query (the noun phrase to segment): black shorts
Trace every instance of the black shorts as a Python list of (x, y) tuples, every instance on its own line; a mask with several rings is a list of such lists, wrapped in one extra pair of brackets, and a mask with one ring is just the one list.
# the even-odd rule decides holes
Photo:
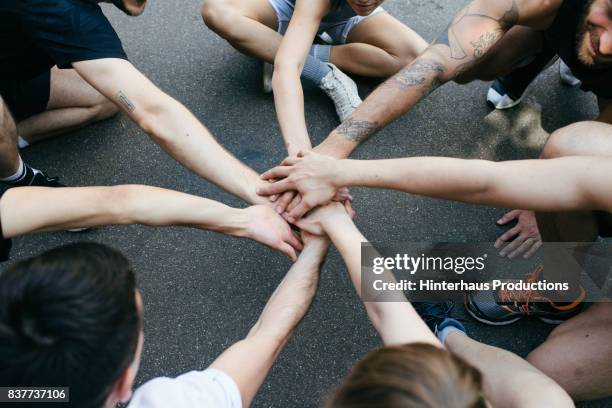
[(599, 212), (598, 210), (597, 214), (599, 227), (599, 236), (607, 238), (612, 236), (612, 214), (605, 212)]
[(50, 70), (34, 78), (25, 80), (21, 79), (0, 79), (0, 94), (9, 108), (16, 122), (18, 122), (45, 111), (50, 98), (51, 74)]

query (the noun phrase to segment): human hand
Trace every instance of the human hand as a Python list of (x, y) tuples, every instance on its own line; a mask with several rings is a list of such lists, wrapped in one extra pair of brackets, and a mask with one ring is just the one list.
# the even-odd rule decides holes
[(538, 227), (534, 211), (514, 210), (507, 213), (497, 221), (497, 225), (505, 225), (514, 220), (518, 223), (508, 230), (497, 239), (495, 243), (495, 248), (502, 248), (499, 254), (503, 257), (507, 257), (511, 259), (521, 255), (526, 259), (532, 256), (542, 245), (542, 239)]
[(336, 218), (347, 217), (352, 218), (351, 214), (346, 209), (344, 205), (336, 202), (333, 202), (327, 205), (318, 207), (310, 212), (307, 216), (295, 222), (295, 225), (299, 227), (304, 232), (319, 236), (326, 235), (325, 226), (328, 221)]
[(279, 251), (290, 257), (293, 261), (297, 260), (296, 251), (302, 251), (303, 245), (293, 231), (288, 223), (278, 214), (273, 209), (266, 205), (256, 205), (247, 208), (242, 211), (245, 216), (243, 223), (242, 232), (236, 235), (247, 237)]
[(344, 196), (350, 197), (347, 191), (342, 191), (339, 195), (337, 191), (340, 186), (335, 184), (338, 172), (338, 161), (332, 158), (309, 151), (299, 152), (298, 157), (290, 157), (284, 160), (280, 165), (262, 174), (262, 179), (283, 179), (274, 183), (259, 189), (258, 194), (266, 196), (284, 193), (288, 191), (297, 190), (300, 194), (300, 198), (294, 197), (288, 208), (288, 219), (297, 220), (314, 207), (329, 203), (336, 197), (340, 198)]

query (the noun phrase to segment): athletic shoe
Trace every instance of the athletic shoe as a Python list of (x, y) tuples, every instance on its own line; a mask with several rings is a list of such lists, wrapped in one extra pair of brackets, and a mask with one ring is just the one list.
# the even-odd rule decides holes
[(272, 86), (272, 79), (274, 68), (273, 64), (272, 64), (265, 62), (263, 63), (263, 67), (262, 84), (263, 92), (267, 94), (272, 92), (273, 91)]
[[(575, 301), (561, 304), (556, 304), (549, 299), (534, 290), (527, 290), (523, 291), (502, 289), (495, 291), (479, 291), (465, 296), (465, 306), (469, 314), (478, 321), (490, 325), (506, 325), (511, 324), (527, 316), (535, 316), (550, 324), (559, 324), (564, 322), (580, 313), (582, 309), (582, 301), (585, 297), (585, 291), (581, 287), (581, 294)], [(529, 275), (527, 281), (531, 283), (538, 281), (544, 267), (540, 266)]]
[(332, 64), (328, 64), (332, 70), (323, 78), (319, 87), (331, 98), (334, 103), (336, 110), (341, 122), (348, 118), (362, 102), (359, 96), (356, 83), (349, 77)]
[(562, 61), (560, 61), (559, 68), (559, 73), (561, 82), (565, 85), (572, 87), (579, 87), (583, 83), (579, 79), (575, 77), (570, 68)]
[(519, 104), (522, 100), (524, 96), (524, 93), (527, 87), (517, 86), (513, 87), (507, 84), (508, 81), (511, 85), (511, 77), (509, 74), (508, 76), (499, 78), (495, 80), (489, 89), (487, 95), (487, 101), (493, 108), (501, 110), (511, 108)]
[(41, 170), (35, 169), (26, 164), (26, 174), (18, 181), (5, 183), (10, 187), (32, 186), (51, 187), (65, 187), (65, 185), (59, 182), (59, 177), (50, 177), (45, 173)]
[(528, 87), (538, 75), (552, 65), (553, 65), (557, 58), (556, 53), (550, 49), (545, 49), (526, 63), (519, 67), (509, 74), (496, 79), (488, 91), (487, 96), (487, 102), (496, 109), (509, 109), (519, 104), (523, 98), (526, 90)]
[(413, 306), (423, 320), (436, 335), (445, 327), (452, 326), (456, 327), (465, 333), (466, 331), (465, 327), (456, 319), (451, 316), (451, 313), (454, 307), (454, 303), (450, 301), (444, 302), (414, 302)]

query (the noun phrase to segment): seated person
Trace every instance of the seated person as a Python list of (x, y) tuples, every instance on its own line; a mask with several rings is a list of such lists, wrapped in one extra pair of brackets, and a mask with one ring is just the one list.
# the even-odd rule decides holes
[(103, 245), (91, 243), (79, 243), (57, 248), (16, 264), (0, 275), (0, 385), (70, 387), (70, 407), (115, 407), (117, 403), (131, 401), (130, 408), (160, 407), (237, 408), (249, 406), (275, 360), (309, 307), (317, 288), (320, 267), (328, 247), (328, 242), (322, 238), (305, 236), (306, 244), (297, 262), (293, 265), (267, 303), (259, 319), (244, 338), (227, 349), (205, 370), (186, 373), (176, 378), (159, 378), (151, 380), (132, 393), (132, 388), (138, 371), (143, 345), (143, 301), (137, 286), (135, 275), (127, 259), (120, 253)]
[[(341, 205), (334, 203), (317, 209), (302, 222), (303, 227), (318, 233), (326, 233), (342, 255), (357, 293), (363, 299), (366, 312), (384, 344), (383, 348), (373, 351), (358, 362), (328, 400), (326, 408), (374, 407), (385, 408), (437, 407), (442, 408), (484, 408), (489, 406), (510, 408), (573, 407), (573, 402), (566, 392), (552, 380), (522, 358), (508, 351), (483, 344), (470, 338), (461, 323), (449, 316), (449, 309), (431, 303), (426, 317), (435, 333), (429, 329), (402, 292), (396, 292), (398, 297), (388, 302), (367, 301), (362, 292), (361, 244), (368, 241), (355, 226)], [(385, 282), (393, 279), (392, 273), (386, 270)]]
[[(300, 77), (309, 81), (325, 92), (333, 101), (340, 120), (344, 121), (361, 103), (356, 84), (343, 71), (358, 75), (385, 78), (394, 74), (411, 61), (425, 49), (427, 44), (418, 34), (379, 7), (383, 0), (360, 1), (356, 0), (203, 0), (201, 11), (205, 24), (239, 50), (274, 65), (274, 74), (270, 79), (271, 69), (264, 68), (264, 87), (273, 90), (279, 124), (290, 155), (310, 145), (304, 114), (303, 94)], [(313, 44), (317, 36), (328, 43)]]

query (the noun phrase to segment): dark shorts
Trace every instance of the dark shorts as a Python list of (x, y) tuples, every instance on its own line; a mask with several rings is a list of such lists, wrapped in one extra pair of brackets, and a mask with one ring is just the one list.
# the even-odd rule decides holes
[(612, 237), (612, 214), (605, 212), (597, 212), (598, 221), (599, 229), (599, 235), (602, 237)]
[(21, 79), (0, 79), (0, 94), (9, 108), (16, 122), (18, 122), (45, 111), (50, 97), (51, 75), (51, 71), (47, 71), (41, 75), (32, 79), (23, 80)]

